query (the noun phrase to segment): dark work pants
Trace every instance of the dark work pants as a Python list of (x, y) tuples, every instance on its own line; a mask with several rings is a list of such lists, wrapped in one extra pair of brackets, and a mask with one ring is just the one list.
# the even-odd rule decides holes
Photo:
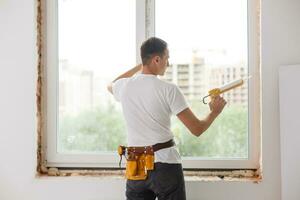
[(127, 200), (155, 200), (157, 196), (158, 200), (186, 200), (185, 187), (184, 178), (183, 176), (182, 165), (180, 164), (156, 163), (155, 163), (153, 171), (148, 171), (148, 176), (146, 180), (127, 180), (126, 187), (126, 194)]

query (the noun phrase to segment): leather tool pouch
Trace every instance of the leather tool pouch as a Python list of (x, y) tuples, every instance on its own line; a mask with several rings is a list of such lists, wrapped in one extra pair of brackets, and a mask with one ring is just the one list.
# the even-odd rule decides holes
[(154, 145), (150, 146), (140, 147), (131, 147), (119, 146), (118, 148), (118, 152), (120, 156), (120, 160), (119, 165), (121, 168), (121, 164), (122, 156), (124, 155), (127, 161), (126, 166), (126, 178), (130, 180), (144, 180), (147, 178), (147, 174), (149, 170), (154, 170), (154, 152), (155, 152), (161, 149), (170, 147), (175, 145), (174, 141), (172, 139), (168, 141), (163, 143), (158, 143)]
[(144, 150), (139, 149), (139, 150), (133, 147), (122, 147), (126, 150), (122, 151), (119, 150), (119, 154), (120, 156), (125, 155), (126, 161), (127, 159), (126, 166), (126, 171), (125, 175), (127, 179), (132, 180), (144, 180), (147, 178), (147, 174), (148, 170), (153, 170), (154, 168), (154, 153), (152, 149), (146, 149), (142, 152)]

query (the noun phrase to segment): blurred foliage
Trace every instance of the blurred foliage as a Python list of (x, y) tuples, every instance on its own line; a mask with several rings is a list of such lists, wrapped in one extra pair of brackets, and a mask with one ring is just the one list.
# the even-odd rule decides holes
[[(198, 138), (192, 135), (188, 130), (176, 117), (172, 117), (172, 130), (174, 134), (177, 145), (182, 156), (218, 158), (245, 158), (248, 154), (248, 112), (247, 107), (239, 105), (231, 105), (225, 107), (221, 115), (217, 118), (209, 129)], [(117, 107), (112, 102), (108, 106), (82, 112), (75, 116), (66, 115), (60, 117), (59, 124), (58, 151), (66, 153), (92, 153), (115, 151), (119, 144), (126, 144), (126, 125), (121, 110), (116, 108)], [(203, 118), (209, 111), (208, 106), (196, 101), (190, 103), (192, 110), (199, 118)]]

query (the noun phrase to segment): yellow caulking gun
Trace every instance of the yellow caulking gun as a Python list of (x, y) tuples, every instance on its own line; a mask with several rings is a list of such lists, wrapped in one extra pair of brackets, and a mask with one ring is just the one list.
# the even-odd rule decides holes
[(203, 97), (203, 100), (202, 100), (204, 104), (207, 104), (207, 102), (205, 102), (205, 99), (210, 96), (211, 98), (215, 98), (214, 97), (219, 95), (225, 92), (240, 86), (243, 85), (244, 82), (251, 78), (251, 76), (249, 76), (247, 77), (243, 79), (243, 78), (236, 80), (233, 81), (224, 85), (219, 88), (215, 88), (209, 91), (207, 96)]

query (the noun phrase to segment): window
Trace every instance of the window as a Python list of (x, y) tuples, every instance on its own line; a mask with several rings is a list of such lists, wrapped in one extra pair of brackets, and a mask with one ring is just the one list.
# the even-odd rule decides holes
[(47, 1), (47, 38), (46, 42), (47, 52), (47, 120), (47, 157), (48, 165), (68, 167), (69, 166), (81, 166), (98, 167), (100, 162), (106, 166), (118, 166), (118, 158), (114, 153), (118, 145), (124, 142), (126, 137), (125, 126), (120, 107), (114, 100), (112, 96), (107, 92), (106, 85), (115, 76), (132, 66), (136, 63), (136, 35), (140, 34), (136, 28), (136, 1), (113, 0), (105, 1), (90, 0), (86, 1), (78, 0), (58, 0), (56, 1)]
[(198, 0), (173, 1), (169, 0), (158, 1), (150, 0), (113, 0), (107, 1), (87, 0), (59, 0), (47, 2), (45, 38), (46, 76), (46, 137), (46, 158), (48, 166), (63, 167), (118, 167), (119, 158), (116, 152), (117, 145), (126, 143), (126, 127), (120, 106), (106, 90), (107, 83), (126, 70), (140, 62), (139, 48), (143, 40), (151, 36), (156, 36), (168, 41), (170, 52), (170, 67), (162, 79), (176, 83), (181, 89), (194, 112), (200, 117), (208, 113), (208, 107), (200, 102), (210, 89), (231, 81), (233, 77), (241, 78), (249, 75), (253, 77), (242, 87), (224, 94), (228, 104), (224, 112), (207, 132), (199, 138), (193, 137), (175, 116), (172, 120), (172, 129), (182, 157), (184, 168), (242, 168), (253, 169), (258, 168), (259, 147), (259, 100), (259, 94), (258, 41), (256, 24), (258, 23), (255, 13), (255, 1), (214, 0), (210, 1)]

